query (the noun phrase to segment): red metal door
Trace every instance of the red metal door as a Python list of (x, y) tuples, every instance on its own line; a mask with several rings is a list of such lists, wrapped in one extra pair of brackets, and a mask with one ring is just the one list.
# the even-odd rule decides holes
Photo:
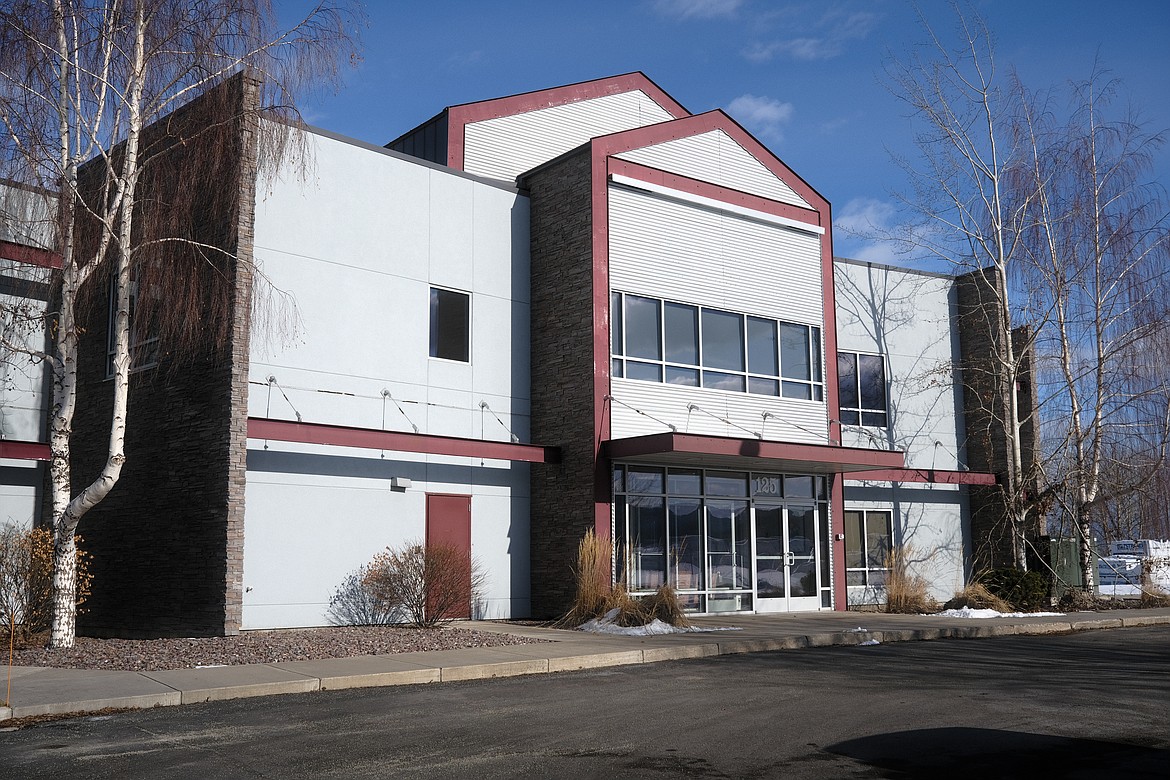
[[(466, 589), (470, 592), (471, 570), (470, 564), (471, 556), (471, 497), (466, 495), (426, 494), (426, 542), (427, 546), (439, 543), (449, 544), (465, 554), (468, 565), (464, 573), (466, 580)], [(470, 599), (465, 603), (461, 603), (458, 608), (448, 609), (445, 618), (470, 618)]]

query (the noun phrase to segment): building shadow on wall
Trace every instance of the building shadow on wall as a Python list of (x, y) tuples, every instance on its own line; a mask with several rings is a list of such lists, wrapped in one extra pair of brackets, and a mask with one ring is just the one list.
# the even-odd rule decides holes
[(880, 776), (894, 778), (945, 778), (949, 780), (997, 778), (1033, 778), (1164, 777), (1170, 762), (1170, 751), (1111, 741), (983, 728), (954, 727), (893, 732), (854, 739), (826, 746), (823, 750), (884, 770)]
[(389, 480), (394, 477), (405, 477), (414, 481), (462, 485), (468, 483), (468, 468), (474, 468), (474, 483), (478, 485), (506, 487), (516, 480), (509, 469), (439, 464), (368, 457), (357, 457), (250, 449), (247, 454), (247, 471), (259, 472)]

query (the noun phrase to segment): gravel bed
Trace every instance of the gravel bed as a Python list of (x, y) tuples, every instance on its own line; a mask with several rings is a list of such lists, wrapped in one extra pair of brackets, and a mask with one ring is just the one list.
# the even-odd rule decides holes
[(228, 637), (133, 640), (78, 637), (73, 648), (64, 650), (47, 650), (38, 644), (16, 649), (13, 659), (14, 665), (85, 669), (144, 671), (173, 670), (200, 666), (272, 663), (480, 647), (492, 647), (540, 643), (544, 640), (451, 627), (424, 629), (380, 626), (251, 631)]

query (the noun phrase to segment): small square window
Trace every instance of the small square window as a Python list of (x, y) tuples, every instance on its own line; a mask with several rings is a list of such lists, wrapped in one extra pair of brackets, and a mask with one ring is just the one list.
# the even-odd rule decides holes
[(465, 293), (437, 288), (430, 288), (430, 346), (429, 353), (431, 357), (469, 363), (470, 347), (470, 296)]

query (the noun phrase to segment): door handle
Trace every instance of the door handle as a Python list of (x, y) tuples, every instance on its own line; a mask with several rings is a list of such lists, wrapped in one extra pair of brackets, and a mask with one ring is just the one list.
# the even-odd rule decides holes
[(793, 566), (795, 563), (795, 554), (791, 551), (785, 551), (785, 566)]

